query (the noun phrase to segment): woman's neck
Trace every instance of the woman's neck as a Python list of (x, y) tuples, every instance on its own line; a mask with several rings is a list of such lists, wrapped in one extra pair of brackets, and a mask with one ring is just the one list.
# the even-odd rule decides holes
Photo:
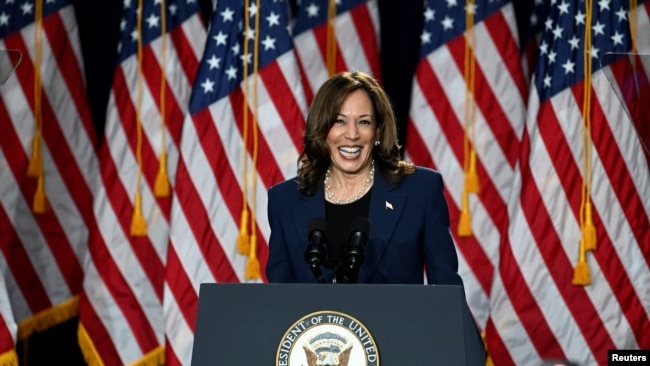
[(331, 168), (327, 171), (324, 184), (325, 188), (325, 198), (330, 202), (340, 204), (350, 203), (356, 201), (368, 192), (374, 182), (374, 174), (375, 172), (374, 161), (372, 161), (368, 168), (362, 173), (356, 174), (345, 174), (339, 171), (333, 171)]

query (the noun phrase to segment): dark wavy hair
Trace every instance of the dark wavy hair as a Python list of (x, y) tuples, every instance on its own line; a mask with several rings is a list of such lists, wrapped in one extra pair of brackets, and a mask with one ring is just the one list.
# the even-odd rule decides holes
[(378, 82), (371, 76), (363, 72), (355, 71), (353, 72), (342, 72), (332, 76), (318, 90), (311, 105), (308, 115), (303, 139), (304, 147), (298, 159), (298, 172), (296, 181), (301, 192), (307, 195), (313, 195), (323, 181), (326, 171), (331, 163), (331, 155), (326, 140), (328, 133), (335, 122), (345, 98), (353, 92), (360, 89), (365, 91), (373, 104), (374, 119), (376, 123), (376, 139), (380, 141), (379, 145), (373, 147), (372, 155), (376, 168), (389, 183), (398, 184), (405, 176), (414, 172), (416, 167), (411, 163), (401, 159), (395, 115), (388, 96)]

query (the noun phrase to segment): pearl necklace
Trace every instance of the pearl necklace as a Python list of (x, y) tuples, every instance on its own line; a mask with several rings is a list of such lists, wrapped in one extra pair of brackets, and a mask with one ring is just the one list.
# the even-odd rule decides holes
[(369, 189), (372, 185), (374, 181), (374, 175), (375, 171), (374, 160), (371, 160), (371, 169), (369, 175), (366, 179), (364, 185), (358, 193), (351, 197), (346, 200), (339, 198), (335, 198), (331, 187), (330, 180), (330, 168), (327, 169), (324, 180), (325, 194), (327, 200), (335, 204), (348, 204), (356, 201), (360, 199)]

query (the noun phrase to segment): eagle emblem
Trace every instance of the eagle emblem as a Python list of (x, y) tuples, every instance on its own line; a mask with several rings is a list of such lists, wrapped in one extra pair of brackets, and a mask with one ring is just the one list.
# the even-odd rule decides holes
[(345, 337), (339, 335), (331, 332), (327, 332), (317, 335), (311, 339), (303, 347), (307, 360), (308, 366), (348, 366), (351, 351), (353, 346), (348, 341)]

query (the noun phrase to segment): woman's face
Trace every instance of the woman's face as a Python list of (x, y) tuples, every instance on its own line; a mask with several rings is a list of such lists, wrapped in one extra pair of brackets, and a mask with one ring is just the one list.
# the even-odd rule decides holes
[(359, 89), (347, 95), (342, 104), (336, 121), (331, 128), (326, 139), (331, 155), (332, 171), (347, 174), (360, 174), (369, 169), (376, 132), (376, 124), (372, 102), (364, 90)]

